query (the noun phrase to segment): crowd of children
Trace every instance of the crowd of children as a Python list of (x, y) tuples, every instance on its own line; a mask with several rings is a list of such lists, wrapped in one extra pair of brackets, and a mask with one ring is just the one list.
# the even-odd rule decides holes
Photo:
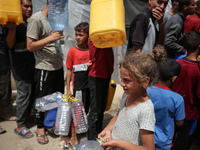
[[(116, 150), (124, 149), (131, 150), (135, 149), (140, 150), (146, 149), (151, 150), (155, 149), (158, 150), (188, 150), (193, 142), (195, 131), (199, 126), (198, 121), (200, 114), (200, 67), (197, 58), (200, 48), (200, 32), (192, 31), (185, 34), (179, 43), (184, 52), (187, 52), (187, 56), (176, 61), (168, 56), (164, 47), (160, 45), (155, 46), (153, 50), (147, 49), (152, 52), (145, 53), (138, 51), (126, 55), (119, 65), (120, 69), (121, 85), (124, 91), (117, 114), (113, 117), (107, 126), (102, 130), (104, 112), (106, 108), (109, 84), (113, 70), (114, 63), (113, 48), (96, 48), (89, 37), (89, 24), (86, 22), (81, 22), (75, 28), (75, 33), (77, 45), (69, 49), (66, 60), (67, 74), (66, 82), (67, 90), (66, 94), (76, 96), (77, 91), (82, 91), (82, 99), (89, 123), (88, 140), (95, 140), (97, 136), (105, 138), (106, 142), (100, 144), (107, 150), (113, 149)], [(34, 80), (37, 87), (35, 93), (37, 98), (58, 91), (64, 93), (64, 83), (62, 63), (62, 57), (56, 41), (64, 37), (61, 32), (53, 32), (47, 20), (48, 8), (48, 2), (45, 9), (33, 15), (30, 19), (27, 31), (27, 46), (28, 50), (33, 52), (36, 60), (34, 75)], [(37, 127), (36, 135), (38, 143), (45, 144), (49, 142), (45, 131), (44, 120), (44, 113), (36, 111), (35, 116)], [(168, 1), (166, 0), (149, 0), (152, 9), (154, 17), (158, 13), (158, 21), (163, 19), (164, 10)], [(72, 119), (71, 126), (71, 136), (67, 137), (59, 137), (69, 143), (73, 149), (79, 142), (77, 138), (75, 126)], [(162, 14), (158, 11), (157, 4), (162, 5), (163, 9)], [(73, 76), (72, 84), (73, 92), (70, 89), (71, 77)], [(139, 49), (143, 48), (140, 44)], [(15, 131), (17, 134), (21, 132)], [(189, 5), (193, 4), (190, 1)], [(162, 22), (159, 23), (163, 26)], [(22, 137), (28, 133), (25, 133)]]

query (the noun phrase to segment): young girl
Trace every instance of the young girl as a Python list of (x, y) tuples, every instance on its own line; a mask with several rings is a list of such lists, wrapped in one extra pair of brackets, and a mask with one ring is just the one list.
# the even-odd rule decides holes
[(154, 49), (151, 53), (147, 54), (143, 53), (137, 53), (131, 54), (125, 57), (123, 61), (120, 62), (121, 85), (123, 88), (124, 94), (120, 103), (119, 107), (120, 109), (116, 116), (111, 119), (110, 123), (106, 127), (97, 137), (103, 137), (107, 142), (101, 144), (108, 150), (112, 149), (119, 150), (117, 149), (136, 150), (154, 150), (154, 132), (155, 118), (154, 109), (153, 105), (146, 92), (147, 86), (155, 84), (158, 81), (157, 63), (163, 61), (166, 55), (165, 50)]

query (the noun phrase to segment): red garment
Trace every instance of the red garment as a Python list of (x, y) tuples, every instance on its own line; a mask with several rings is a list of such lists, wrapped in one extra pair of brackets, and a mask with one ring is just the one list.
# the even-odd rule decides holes
[(192, 31), (198, 31), (199, 33), (200, 27), (200, 18), (196, 15), (188, 15), (190, 16), (186, 17), (186, 19), (184, 23), (184, 33), (186, 33)]
[(114, 57), (112, 48), (96, 48), (93, 44), (90, 38), (89, 40), (89, 44), (90, 60), (92, 61), (92, 65), (89, 70), (89, 76), (103, 78), (109, 78), (111, 75), (114, 69), (113, 70), (114, 62)]
[[(90, 58), (89, 50), (80, 50), (75, 47), (71, 47), (73, 48), (70, 48), (67, 55), (66, 66), (69, 69), (73, 69), (74, 64), (75, 65), (84, 64), (85, 64), (89, 62)], [(88, 77), (88, 73), (84, 73), (82, 70), (81, 74), (76, 74), (76, 76), (77, 76), (79, 77), (75, 77), (74, 69), (73, 71), (73, 80), (72, 85), (74, 90), (74, 81), (75, 81), (79, 80), (78, 82), (79, 82), (78, 84), (86, 84), (84, 83), (80, 83), (80, 79), (81, 78), (83, 80), (87, 80), (86, 78)], [(82, 85), (78, 85), (80, 86)]]
[(200, 99), (198, 99), (197, 94), (200, 94), (200, 70), (199, 65), (200, 65), (198, 61), (194, 61), (184, 58), (176, 61), (181, 65), (182, 70), (180, 74), (177, 79), (172, 88), (173, 91), (178, 93), (183, 96), (184, 100), (186, 117), (185, 119), (191, 121), (193, 121), (199, 118), (200, 108)]

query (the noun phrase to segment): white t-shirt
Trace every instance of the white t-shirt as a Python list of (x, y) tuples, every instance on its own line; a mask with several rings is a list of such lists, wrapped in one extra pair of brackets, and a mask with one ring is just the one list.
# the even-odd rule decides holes
[[(132, 108), (126, 108), (125, 105), (128, 95), (126, 94), (124, 94), (121, 101), (119, 106), (120, 110), (119, 114), (112, 131), (112, 139), (118, 139), (122, 140), (138, 145), (142, 145), (141, 135), (140, 133), (140, 129), (143, 129), (154, 132), (155, 121), (155, 117), (154, 108), (153, 104), (150, 99), (144, 102), (139, 104), (136, 106)], [(116, 147), (115, 150), (117, 150), (122, 149)]]

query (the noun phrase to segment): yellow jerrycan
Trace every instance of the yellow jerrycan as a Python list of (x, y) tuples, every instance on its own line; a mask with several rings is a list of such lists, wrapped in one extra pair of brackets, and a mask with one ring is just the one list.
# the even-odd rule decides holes
[(6, 22), (15, 22), (17, 26), (18, 25), (23, 22), (22, 12), (21, 8), (21, 4), (20, 0), (0, 0), (0, 24), (5, 25), (8, 23)]
[(107, 104), (105, 111), (108, 111), (110, 108), (112, 103), (116, 88), (116, 84), (114, 80), (110, 80), (108, 93)]
[(122, 45), (126, 42), (125, 23), (125, 16), (123, 0), (92, 0), (91, 4), (90, 15), (90, 24), (89, 35), (95, 47), (100, 48), (105, 48), (118, 46)]

